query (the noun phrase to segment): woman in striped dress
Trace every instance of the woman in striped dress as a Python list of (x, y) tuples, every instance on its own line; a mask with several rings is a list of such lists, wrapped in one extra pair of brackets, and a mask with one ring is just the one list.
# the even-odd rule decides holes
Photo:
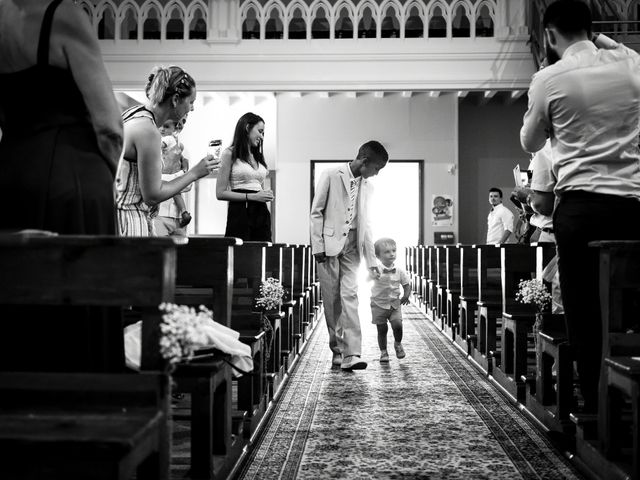
[(148, 101), (145, 105), (133, 107), (123, 113), (124, 133), (124, 144), (123, 155), (119, 162), (115, 182), (118, 229), (121, 236), (154, 236), (152, 217), (156, 216), (158, 203), (173, 197), (195, 181), (218, 169), (219, 161), (209, 154), (183, 175), (170, 181), (162, 181), (161, 137), (157, 127), (168, 120), (179, 121), (192, 111), (196, 95), (195, 80), (178, 66), (170, 67), (155, 67), (150, 75), (146, 90)]

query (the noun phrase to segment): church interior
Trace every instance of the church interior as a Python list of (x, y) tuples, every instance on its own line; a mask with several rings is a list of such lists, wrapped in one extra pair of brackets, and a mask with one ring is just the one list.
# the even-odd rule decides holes
[[(0, 373), (0, 479), (204, 479), (253, 480), (288, 479), (640, 479), (640, 333), (637, 327), (640, 304), (640, 242), (603, 242), (599, 245), (603, 351), (598, 413), (584, 413), (562, 315), (519, 301), (521, 280), (536, 280), (551, 293), (544, 271), (555, 256), (555, 245), (547, 242), (486, 244), (489, 188), (498, 187), (505, 193), (504, 204), (517, 218), (518, 210), (508, 197), (514, 186), (514, 167), (527, 171), (532, 156), (521, 148), (520, 135), (531, 79), (544, 59), (541, 19), (549, 0), (75, 0), (90, 18), (121, 111), (146, 101), (145, 84), (154, 65), (179, 65), (197, 81), (197, 96), (180, 136), (186, 158), (193, 160), (206, 156), (214, 139), (229, 147), (237, 118), (250, 111), (265, 119), (263, 149), (271, 191), (272, 242), (250, 242), (224, 236), (227, 202), (216, 199), (216, 175), (203, 178), (184, 197), (193, 218), (186, 239), (80, 238), (0, 235), (0, 258), (2, 305), (68, 305), (125, 307), (141, 314), (139, 373)], [(356, 159), (359, 146), (370, 140), (380, 141), (389, 153), (389, 164), (372, 180), (371, 223), (373, 238), (392, 237), (397, 243), (396, 265), (408, 273), (412, 293), (402, 309), (406, 358), (390, 349), (389, 361), (380, 361), (370, 305), (371, 280), (361, 266), (358, 289), (364, 370), (344, 371), (332, 361), (323, 297), (310, 240), (310, 208), (323, 172)], [(217, 322), (235, 331), (249, 352), (251, 371), (244, 371), (216, 346), (200, 349), (168, 366), (158, 349), (162, 332), (160, 303), (208, 308)], [(594, 29), (640, 52), (640, 0), (590, 1)], [(284, 293), (276, 308), (256, 308), (255, 300), (268, 278), (277, 279)]]

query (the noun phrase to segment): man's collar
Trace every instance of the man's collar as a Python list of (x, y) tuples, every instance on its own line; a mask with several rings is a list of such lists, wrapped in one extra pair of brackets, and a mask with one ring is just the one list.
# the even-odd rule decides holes
[(574, 43), (567, 47), (564, 52), (562, 58), (564, 59), (565, 57), (575, 55), (581, 51), (586, 50), (597, 51), (597, 48), (595, 44), (589, 40), (582, 40)]

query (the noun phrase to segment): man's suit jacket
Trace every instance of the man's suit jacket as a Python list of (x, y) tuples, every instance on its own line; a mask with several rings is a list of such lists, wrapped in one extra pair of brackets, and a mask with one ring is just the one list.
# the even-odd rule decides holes
[[(350, 180), (349, 165), (345, 164), (328, 170), (322, 174), (317, 186), (312, 204), (310, 217), (311, 225), (311, 244), (313, 254), (324, 252), (328, 256), (337, 256), (344, 248), (349, 232)], [(368, 212), (369, 199), (372, 187), (367, 180), (362, 178), (357, 203), (357, 241), (361, 259), (365, 260), (367, 267), (377, 266), (374, 250)]]

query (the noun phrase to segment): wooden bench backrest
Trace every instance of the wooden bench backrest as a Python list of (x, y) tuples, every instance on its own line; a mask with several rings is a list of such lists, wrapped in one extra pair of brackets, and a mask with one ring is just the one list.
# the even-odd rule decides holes
[(307, 251), (304, 245), (296, 245), (294, 248), (294, 295), (298, 295), (305, 291), (307, 284), (307, 279), (305, 275), (307, 258), (306, 257)]
[(140, 238), (108, 236), (49, 236), (22, 234), (0, 235), (0, 263), (2, 270), (0, 277), (0, 304), (11, 305), (128, 306), (145, 307), (142, 334), (142, 369), (162, 369), (164, 363), (159, 354), (159, 344), (161, 313), (157, 307), (160, 303), (174, 301), (176, 266), (176, 245), (185, 242), (167, 238)]
[(268, 278), (272, 277), (278, 279), (282, 284), (283, 266), (284, 247), (280, 244), (274, 244), (266, 249), (265, 272), (265, 277)]
[[(178, 249), (178, 263), (176, 284), (180, 287), (205, 289), (207, 293), (201, 296), (191, 296), (194, 304), (202, 304), (212, 309), (215, 321), (227, 326), (231, 326), (231, 320), (235, 247), (242, 244), (241, 240), (236, 238), (202, 235), (197, 235), (189, 238), (188, 244)], [(183, 301), (188, 304), (190, 295), (185, 295)]]
[(501, 286), (501, 274), (500, 276), (501, 263), (500, 248), (495, 245), (478, 244), (474, 246), (476, 250), (477, 256), (478, 288), (478, 299), (482, 301), (499, 301)]
[(294, 246), (287, 244), (281, 244), (282, 252), (282, 275), (281, 282), (285, 291), (283, 301), (289, 301), (293, 298), (294, 280)]
[(478, 293), (478, 268), (477, 253), (475, 247), (472, 245), (458, 245), (460, 252), (460, 295), (464, 297), (477, 297)]
[(504, 244), (500, 246), (501, 254), (502, 304), (502, 311), (512, 313), (520, 311), (530, 311), (532, 307), (516, 302), (515, 297), (521, 280), (530, 280), (536, 273), (536, 248), (530, 245), (510, 244)]
[(599, 273), (599, 281), (601, 312), (603, 327), (603, 356), (640, 356), (640, 334), (638, 330), (640, 305), (640, 241), (600, 241), (588, 243), (590, 247), (599, 249), (600, 266)]
[(446, 266), (445, 265), (446, 273), (446, 284), (448, 289), (460, 289), (460, 280), (461, 276), (460, 267), (460, 249), (455, 245), (445, 246)]

